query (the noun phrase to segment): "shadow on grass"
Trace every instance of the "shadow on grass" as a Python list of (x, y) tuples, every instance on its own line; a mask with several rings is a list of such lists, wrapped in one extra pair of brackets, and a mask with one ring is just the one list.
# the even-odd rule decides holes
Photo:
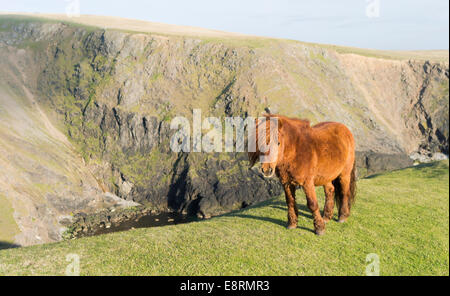
[[(260, 221), (269, 222), (280, 225), (281, 226), (285, 229), (287, 225), (287, 221), (284, 221), (279, 219), (269, 218), (271, 217), (256, 216), (248, 215), (238, 214), (236, 215), (232, 215), (235, 217), (251, 219), (259, 220)], [(297, 226), (297, 228), (308, 231), (313, 233), (315, 232), (311, 229), (305, 227), (299, 226)]]
[(12, 243), (0, 241), (0, 250), (15, 248), (17, 248), (21, 246)]
[[(308, 206), (297, 204), (298, 210), (299, 210), (298, 213), (299, 216), (302, 216), (308, 219), (313, 219), (312, 215), (307, 207)], [(275, 204), (269, 207), (271, 207), (271, 208), (283, 210), (287, 212), (287, 206), (285, 205), (283, 206)], [(280, 204), (282, 204), (281, 201)]]
[[(250, 215), (245, 213), (251, 209), (256, 209), (266, 207), (268, 207), (280, 210), (285, 211), (287, 216), (287, 207), (285, 203), (281, 201), (277, 201), (273, 199), (266, 201), (250, 206), (246, 208), (235, 211), (225, 214), (219, 216), (226, 217), (235, 217), (248, 219), (252, 219), (261, 221), (273, 223), (285, 228), (287, 227), (287, 220), (276, 219), (271, 217), (264, 216)], [(299, 215), (308, 219), (312, 219), (312, 214), (308, 214), (309, 210), (305, 205), (298, 205)], [(314, 233), (314, 230), (304, 227), (298, 226), (297, 228), (308, 231)], [(312, 220), (311, 221), (312, 226)]]

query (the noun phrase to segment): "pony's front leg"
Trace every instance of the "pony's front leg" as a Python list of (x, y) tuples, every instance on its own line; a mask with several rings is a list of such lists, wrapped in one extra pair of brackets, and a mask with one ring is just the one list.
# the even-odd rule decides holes
[(286, 201), (288, 208), (288, 224), (287, 228), (290, 229), (294, 229), (297, 227), (298, 219), (298, 211), (295, 199), (295, 186), (287, 184), (284, 185), (284, 186)]
[(308, 208), (309, 208), (313, 216), (314, 222), (315, 233), (318, 235), (323, 235), (325, 231), (325, 224), (320, 213), (316, 195), (314, 183), (312, 181), (305, 183), (303, 186), (304, 191), (306, 195)]

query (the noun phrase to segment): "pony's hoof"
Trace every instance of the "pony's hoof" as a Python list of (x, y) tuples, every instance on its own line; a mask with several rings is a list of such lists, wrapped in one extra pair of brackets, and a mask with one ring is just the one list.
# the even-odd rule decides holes
[(342, 223), (346, 222), (347, 218), (339, 218), (338, 223)]
[(297, 227), (297, 225), (288, 225), (287, 227), (288, 231), (290, 229), (296, 229)]
[(315, 230), (315, 234), (318, 236), (321, 236), (325, 234), (325, 230), (323, 229), (321, 230)]

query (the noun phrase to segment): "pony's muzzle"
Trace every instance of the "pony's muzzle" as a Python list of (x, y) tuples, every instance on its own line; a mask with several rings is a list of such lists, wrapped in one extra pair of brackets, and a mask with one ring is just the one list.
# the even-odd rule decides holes
[(272, 167), (270, 167), (265, 170), (264, 168), (261, 168), (261, 171), (264, 177), (269, 178), (273, 176), (275, 171)]

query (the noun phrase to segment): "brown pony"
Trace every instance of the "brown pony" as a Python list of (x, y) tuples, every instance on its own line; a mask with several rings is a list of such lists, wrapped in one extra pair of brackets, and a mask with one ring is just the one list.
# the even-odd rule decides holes
[[(278, 115), (265, 114), (266, 121), (256, 121), (256, 152), (248, 152), (251, 168), (263, 155), (267, 155), (273, 149), (278, 150), (274, 157), (268, 162), (261, 163), (262, 174), (266, 177), (272, 177), (275, 173), (283, 184), (288, 210), (288, 229), (296, 228), (298, 220), (298, 211), (295, 199), (296, 186), (301, 186), (306, 194), (307, 204), (314, 218), (314, 226), (316, 235), (322, 235), (325, 230), (325, 223), (332, 219), (335, 199), (339, 210), (339, 222), (345, 222), (349, 216), (351, 207), (354, 202), (356, 189), (355, 170), (355, 142), (352, 134), (345, 125), (333, 122), (323, 122), (311, 127), (309, 121), (290, 118)], [(320, 213), (316, 196), (315, 186), (323, 186), (326, 198), (323, 215), (323, 219)], [(278, 147), (268, 145), (268, 150), (263, 153), (258, 148), (259, 142), (269, 144), (271, 139), (278, 139), (277, 143)], [(273, 131), (270, 118), (276, 118), (278, 123), (277, 129)], [(267, 132), (261, 132), (258, 136), (258, 130)]]

